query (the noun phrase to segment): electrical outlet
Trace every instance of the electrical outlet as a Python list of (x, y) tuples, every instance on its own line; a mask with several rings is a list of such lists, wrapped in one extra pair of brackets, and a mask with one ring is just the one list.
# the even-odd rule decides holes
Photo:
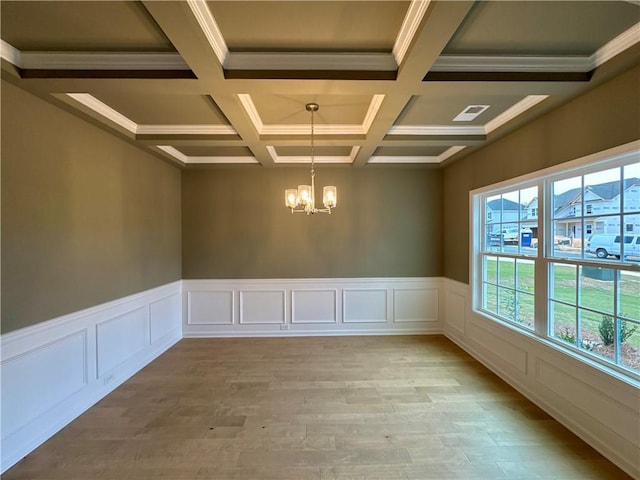
[(285, 324), (281, 324), (280, 326), (280, 330), (289, 330), (290, 326), (291, 325)]
[(107, 375), (104, 377), (103, 378), (103, 384), (106, 385), (110, 383), (114, 380), (115, 376), (112, 372), (111, 374)]

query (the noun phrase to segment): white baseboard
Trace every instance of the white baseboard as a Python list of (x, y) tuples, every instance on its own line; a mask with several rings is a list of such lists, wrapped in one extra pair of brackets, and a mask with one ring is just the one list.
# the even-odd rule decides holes
[(442, 278), (333, 278), (319, 279), (183, 280), (183, 337), (302, 336), (327, 335), (386, 335), (442, 333), (439, 314)]
[(640, 392), (638, 388), (601, 370), (557, 350), (543, 341), (486, 318), (472, 311), (470, 286), (444, 278), (443, 330), (445, 335), (569, 429), (634, 478), (640, 478)]
[(181, 282), (179, 281), (8, 333), (1, 337), (2, 419), (1, 432), (2, 446), (0, 472), (5, 471), (126, 380), (182, 338), (181, 325)]

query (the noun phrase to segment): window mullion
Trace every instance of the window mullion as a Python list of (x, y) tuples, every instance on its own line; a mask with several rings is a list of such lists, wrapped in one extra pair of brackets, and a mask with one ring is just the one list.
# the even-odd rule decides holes
[(535, 273), (534, 282), (534, 309), (535, 313), (534, 322), (534, 328), (537, 335), (544, 337), (548, 335), (549, 315), (548, 291), (549, 263), (547, 259), (548, 244), (549, 238), (549, 231), (553, 232), (553, 228), (547, 228), (547, 224), (551, 224), (553, 215), (552, 216), (551, 198), (547, 182), (541, 181), (538, 185), (538, 217), (537, 221), (538, 229), (538, 249), (534, 269)]

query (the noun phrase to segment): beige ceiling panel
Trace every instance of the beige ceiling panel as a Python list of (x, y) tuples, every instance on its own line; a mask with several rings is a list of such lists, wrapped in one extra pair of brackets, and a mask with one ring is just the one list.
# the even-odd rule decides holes
[[(314, 156), (350, 156), (353, 147), (344, 146), (315, 146), (314, 151)], [(278, 155), (287, 157), (294, 156), (310, 156), (310, 146), (279, 146), (275, 148)]]
[(320, 107), (315, 116), (316, 124), (363, 124), (372, 100), (372, 95), (355, 95), (351, 96), (337, 95), (311, 95), (307, 96), (285, 95), (252, 95), (252, 100), (263, 123), (268, 125), (275, 124), (283, 124), (290, 125), (310, 123), (310, 113), (306, 111), (305, 105), (314, 101)]
[(175, 50), (167, 38), (140, 2), (102, 1), (13, 1), (1, 0), (0, 5), (2, 39), (20, 51), (85, 51), (169, 52)]
[(391, 52), (410, 2), (404, 1), (266, 1), (247, 2), (227, 1), (208, 1), (209, 8), (215, 18), (226, 43), (230, 51), (364, 51)]
[(252, 154), (251, 150), (245, 147), (221, 146), (177, 146), (176, 149), (184, 155), (191, 157), (242, 157), (251, 156)]
[(590, 56), (598, 49), (621, 33), (640, 21), (640, 4), (623, 1), (543, 1), (487, 2), (477, 2), (443, 52), (448, 55), (492, 55), (501, 54), (524, 55), (577, 55)]
[(96, 95), (99, 100), (134, 122), (138, 124), (183, 125), (228, 125), (227, 120), (214, 103), (209, 96), (193, 95), (132, 94), (118, 93)]
[(375, 156), (404, 157), (438, 156), (446, 151), (449, 147), (445, 146), (436, 147), (430, 146), (393, 147), (386, 147), (379, 147), (375, 152)]
[[(394, 123), (398, 126), (403, 125), (420, 126), (433, 125), (470, 126), (477, 126), (484, 125), (523, 99), (525, 95), (503, 95), (461, 92), (457, 93), (451, 92), (447, 95), (442, 93), (437, 90), (428, 95), (414, 96)], [(471, 121), (453, 122), (454, 118), (470, 105), (490, 105), (487, 109)]]

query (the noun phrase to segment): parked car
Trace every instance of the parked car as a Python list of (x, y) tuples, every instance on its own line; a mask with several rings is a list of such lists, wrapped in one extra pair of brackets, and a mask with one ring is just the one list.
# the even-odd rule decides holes
[[(609, 256), (613, 256), (620, 259), (621, 251), (620, 245), (622, 236), (613, 234), (594, 234), (587, 241), (585, 252), (595, 254), (599, 259), (604, 259)], [(625, 256), (640, 257), (640, 235), (624, 235), (624, 250)]]

